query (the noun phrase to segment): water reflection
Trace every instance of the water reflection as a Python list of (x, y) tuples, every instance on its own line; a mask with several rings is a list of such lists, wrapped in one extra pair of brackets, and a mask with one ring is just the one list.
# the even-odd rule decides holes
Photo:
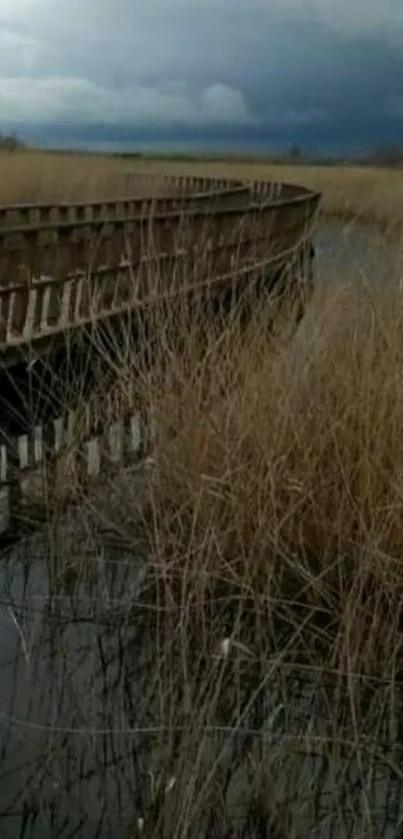
[[(403, 793), (401, 773), (396, 770), (402, 760), (396, 699), (388, 684), (369, 687), (357, 681), (355, 697), (363, 712), (360, 730), (365, 729), (368, 747), (360, 746), (364, 767), (358, 762), (351, 734), (339, 735), (349, 730), (349, 698), (344, 705), (340, 693), (318, 673), (277, 667), (268, 653), (255, 661), (241, 644), (225, 662), (207, 661), (200, 641), (191, 640), (192, 661), (188, 663), (187, 687), (193, 688), (201, 671), (218, 690), (213, 714), (205, 713), (203, 742), (195, 719), (184, 712), (180, 662), (181, 644), (175, 635), (178, 616), (165, 614), (159, 629), (167, 643), (160, 660), (155, 657), (158, 617), (150, 616), (157, 604), (146, 589), (145, 562), (134, 552), (117, 545), (97, 529), (88, 510), (65, 513), (55, 534), (37, 534), (11, 550), (1, 563), (0, 650), (0, 836), (8, 837), (104, 839), (135, 836), (136, 820), (156, 811), (150, 806), (150, 771), (168, 745), (175, 751), (169, 727), (177, 728), (177, 758), (188, 762), (178, 795), (183, 801), (196, 776), (206, 777), (216, 763), (220, 795), (225, 805), (226, 821), (214, 821), (218, 810), (195, 814), (183, 832), (142, 832), (145, 836), (257, 837), (264, 835), (254, 797), (260, 772), (251, 773), (251, 766), (260, 767), (277, 807), (292, 814), (296, 837), (396, 836)], [(218, 639), (223, 615), (208, 605), (211, 634)], [(145, 633), (143, 617), (149, 609)]]
[[(130, 616), (138, 594), (140, 568), (139, 559), (121, 549), (115, 550), (89, 533), (82, 515), (75, 514), (60, 524), (57, 538), (63, 546), (63, 568), (54, 546), (51, 552), (47, 534), (38, 534), (15, 547), (3, 561), (0, 574), (1, 596), (0, 622), (1, 640), (0, 656), (1, 668), (0, 697), (1, 741), (0, 836), (73, 836), (85, 837), (119, 835), (124, 819), (133, 813), (133, 739), (130, 735), (129, 704), (135, 702), (139, 680), (134, 681), (133, 631)], [(11, 813), (20, 827), (13, 833), (9, 826)], [(19, 832), (26, 823), (26, 833)]]

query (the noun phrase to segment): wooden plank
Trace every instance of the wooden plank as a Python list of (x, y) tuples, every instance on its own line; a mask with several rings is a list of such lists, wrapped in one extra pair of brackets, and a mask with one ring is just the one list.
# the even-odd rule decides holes
[(13, 294), (12, 293), (9, 318), (10, 316), (10, 331), (13, 336), (18, 336), (23, 335), (27, 316), (30, 291), (30, 282), (28, 276), (25, 282), (21, 287), (21, 290)]
[(76, 321), (76, 313), (78, 304), (81, 280), (81, 276), (77, 275), (72, 281), (70, 287), (70, 293), (68, 299), (67, 325), (69, 326)]
[(45, 310), (45, 291), (46, 287), (42, 285), (35, 289), (35, 298), (33, 315), (32, 324), (32, 329), (31, 338), (42, 331), (42, 326), (44, 318)]
[(7, 340), (11, 298), (11, 294), (5, 290), (5, 288), (8, 278), (6, 273), (8, 260), (3, 260), (3, 265), (1, 266), (0, 281), (0, 292), (4, 291), (0, 298), (0, 343), (3, 343)]
[(59, 321), (61, 330), (65, 329), (69, 321), (70, 299), (74, 282), (74, 280), (67, 279), (61, 287), (61, 312)]
[(80, 319), (84, 318), (90, 320), (95, 314), (93, 306), (94, 302), (94, 291), (96, 282), (90, 270), (83, 278), (80, 285), (80, 297), (77, 311), (77, 315)]
[(44, 322), (46, 326), (55, 326), (60, 322), (63, 291), (63, 286), (59, 285), (49, 285), (47, 290), (48, 300), (47, 310), (44, 316)]
[(83, 285), (86, 280), (86, 274), (82, 273), (77, 279), (75, 290), (75, 294), (74, 307), (70, 309), (71, 317), (69, 321), (69, 325), (77, 323), (79, 319), (79, 315), (83, 293)]
[(98, 312), (100, 313), (109, 311), (111, 309), (115, 293), (115, 283), (116, 269), (111, 267), (110, 267), (97, 271), (96, 291)]

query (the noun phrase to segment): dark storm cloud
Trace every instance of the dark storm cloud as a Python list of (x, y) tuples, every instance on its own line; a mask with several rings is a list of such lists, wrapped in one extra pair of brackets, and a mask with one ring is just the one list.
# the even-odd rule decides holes
[(81, 127), (108, 125), (108, 134), (137, 133), (196, 134), (220, 132), (250, 138), (284, 138), (284, 142), (343, 142), (354, 145), (393, 141), (403, 129), (403, 3), (390, 0), (284, 0), (224, 0), (196, 5), (185, 0), (57, 0), (2, 0), (0, 11), (0, 103), (3, 122), (11, 124), (67, 124)]

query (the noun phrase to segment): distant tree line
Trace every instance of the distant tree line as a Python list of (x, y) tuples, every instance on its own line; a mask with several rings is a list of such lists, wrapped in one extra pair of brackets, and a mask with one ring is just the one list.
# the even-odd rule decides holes
[[(343, 156), (318, 154), (302, 148), (296, 142), (281, 152), (256, 155), (252, 153), (210, 153), (174, 152), (158, 153), (146, 150), (111, 151), (108, 156), (130, 159), (150, 159), (163, 157), (172, 160), (202, 160), (218, 161), (231, 159), (246, 162), (252, 162), (259, 159), (270, 163), (313, 166), (361, 165), (396, 168), (403, 167), (403, 145), (381, 145), (371, 153), (352, 154)], [(28, 145), (14, 133), (0, 131), (0, 151), (13, 152), (26, 149)], [(54, 149), (48, 149), (54, 153), (83, 154), (82, 150), (66, 149), (62, 150)]]
[(12, 152), (26, 148), (26, 144), (13, 133), (7, 134), (9, 133), (0, 132), (0, 150)]
[(376, 150), (374, 154), (370, 156), (368, 161), (374, 165), (390, 167), (399, 167), (403, 165), (403, 146), (392, 145), (394, 146), (381, 146)]
[(299, 146), (294, 145), (278, 159), (290, 163), (310, 165), (353, 165), (361, 164), (373, 166), (393, 168), (403, 167), (403, 143), (401, 146), (397, 145), (384, 145), (380, 146), (371, 153), (367, 154), (352, 154), (348, 156), (339, 157), (325, 156), (317, 156), (304, 152)]

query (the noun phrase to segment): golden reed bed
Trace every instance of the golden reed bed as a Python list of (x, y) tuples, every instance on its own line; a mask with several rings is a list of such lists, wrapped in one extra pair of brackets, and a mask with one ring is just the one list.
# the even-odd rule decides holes
[(59, 154), (30, 152), (11, 153), (0, 152), (0, 203), (6, 203), (30, 201), (87, 200), (111, 196), (111, 189), (117, 197), (129, 195), (130, 185), (124, 174), (140, 171), (221, 177), (285, 181), (303, 185), (323, 192), (323, 211), (344, 217), (357, 216), (367, 221), (376, 221), (388, 226), (403, 223), (403, 171), (353, 166), (313, 166), (281, 165), (258, 162), (252, 163), (162, 160), (133, 160), (108, 156), (84, 154)]

